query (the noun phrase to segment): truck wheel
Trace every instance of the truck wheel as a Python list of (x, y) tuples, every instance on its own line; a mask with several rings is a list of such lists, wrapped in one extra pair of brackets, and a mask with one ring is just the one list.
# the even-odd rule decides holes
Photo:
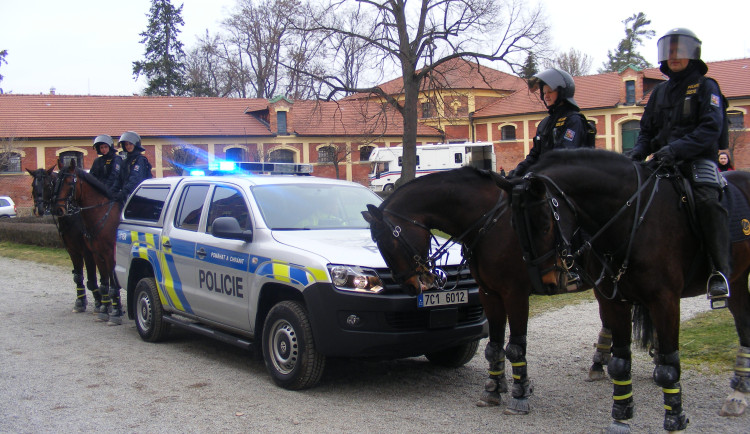
[(316, 351), (310, 323), (305, 309), (300, 303), (292, 301), (284, 301), (275, 305), (270, 311), (264, 323), (262, 338), (263, 354), (266, 366), (274, 381), (278, 386), (291, 390), (297, 390), (311, 387), (318, 383), (322, 375), (325, 364), (325, 357)]
[(142, 339), (149, 342), (157, 342), (163, 340), (168, 331), (167, 325), (163, 320), (163, 311), (155, 281), (151, 276), (140, 280), (136, 286), (134, 293), (135, 297), (135, 322), (137, 330)]
[(456, 368), (463, 366), (473, 358), (477, 351), (479, 344), (479, 339), (465, 344), (460, 345), (432, 353), (425, 354), (426, 358), (432, 363), (440, 366)]
[(389, 193), (393, 192), (394, 188), (394, 184), (388, 184), (384, 186), (383, 191)]

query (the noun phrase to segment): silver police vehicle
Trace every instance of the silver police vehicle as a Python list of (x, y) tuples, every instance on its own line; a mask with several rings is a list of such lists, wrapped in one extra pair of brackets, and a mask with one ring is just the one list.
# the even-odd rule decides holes
[(476, 353), (479, 339), (486, 336), (486, 320), (478, 298), (478, 288), (467, 269), (458, 266), (461, 256), (457, 248), (448, 256), (451, 262), (442, 266), (448, 274), (447, 290), (455, 292), (455, 296), (438, 298), (442, 303), (425, 303), (423, 297), (408, 296), (393, 279), (369, 233), (369, 226), (360, 213), (370, 204), (378, 205), (382, 199), (362, 185), (338, 180), (292, 174), (310, 171), (303, 165), (259, 165), (254, 171), (291, 173), (286, 175), (179, 176), (145, 180), (126, 202), (117, 236), (116, 275), (127, 294), (127, 310), (143, 340), (154, 342), (164, 339), (171, 326), (180, 327), (261, 353), (272, 379), (283, 388), (298, 389), (314, 386), (321, 378), (327, 357), (361, 357), (398, 358), (424, 355), (433, 363), (456, 367), (466, 364)]

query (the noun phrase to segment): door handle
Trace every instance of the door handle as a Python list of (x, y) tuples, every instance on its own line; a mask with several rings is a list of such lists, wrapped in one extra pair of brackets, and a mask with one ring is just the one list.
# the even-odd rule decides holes
[(167, 240), (162, 243), (163, 247), (167, 249), (171, 249), (172, 246), (170, 241), (168, 240)]
[(200, 259), (204, 259), (207, 254), (207, 252), (201, 247), (202, 248), (198, 249), (196, 253), (199, 258)]

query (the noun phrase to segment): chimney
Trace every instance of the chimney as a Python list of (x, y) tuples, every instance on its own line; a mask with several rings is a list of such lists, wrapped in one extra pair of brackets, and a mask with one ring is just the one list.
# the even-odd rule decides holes
[(54, 86), (50, 88), (50, 95), (55, 95), (56, 89)]

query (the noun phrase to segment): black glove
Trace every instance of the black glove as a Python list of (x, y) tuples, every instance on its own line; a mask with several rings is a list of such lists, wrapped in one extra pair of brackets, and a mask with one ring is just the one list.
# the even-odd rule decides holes
[(514, 170), (512, 170), (508, 172), (507, 177), (508, 178), (515, 177), (516, 173), (516, 171)]
[(645, 156), (632, 150), (629, 151), (624, 154), (633, 161), (637, 162), (641, 162), (644, 160)]
[(673, 166), (676, 161), (676, 157), (670, 146), (664, 146), (657, 151), (654, 155), (654, 159), (660, 161), (663, 165), (668, 166)]

